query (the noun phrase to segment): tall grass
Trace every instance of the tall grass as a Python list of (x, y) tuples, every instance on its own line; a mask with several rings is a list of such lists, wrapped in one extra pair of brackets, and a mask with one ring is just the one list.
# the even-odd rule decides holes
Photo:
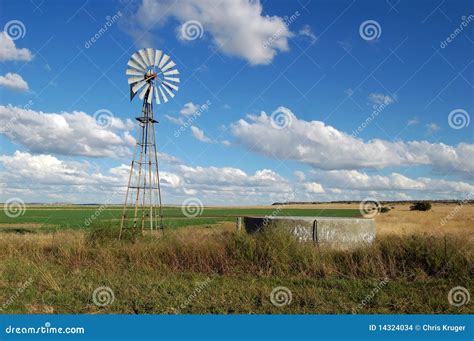
[(121, 268), (143, 268), (171, 272), (193, 272), (207, 274), (246, 274), (260, 276), (361, 279), (394, 278), (402, 278), (406, 280), (416, 280), (424, 278), (447, 278), (455, 280), (463, 280), (473, 278), (473, 255), (471, 249), (466, 247), (465, 241), (455, 236), (437, 237), (424, 235), (398, 236), (387, 236), (377, 240), (373, 245), (343, 251), (315, 245), (311, 243), (301, 243), (280, 231), (268, 231), (254, 236), (232, 231), (221, 231), (217, 233), (206, 233), (190, 230), (161, 233), (117, 240), (118, 230), (111, 228), (94, 228), (87, 235), (59, 233), (56, 237), (45, 238), (46, 242), (38, 242), (39, 236), (9, 236), (0, 241), (0, 257), (7, 258), (15, 255), (42, 264), (56, 264), (72, 268), (91, 267), (104, 268), (108, 272), (114, 272)]

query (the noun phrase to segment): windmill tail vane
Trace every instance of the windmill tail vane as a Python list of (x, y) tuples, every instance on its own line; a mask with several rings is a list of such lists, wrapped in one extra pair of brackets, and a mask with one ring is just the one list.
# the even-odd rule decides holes
[(139, 231), (146, 229), (154, 230), (163, 229), (163, 215), (157, 149), (155, 139), (155, 123), (159, 122), (154, 119), (153, 100), (159, 105), (167, 102), (174, 97), (180, 83), (179, 72), (176, 68), (176, 64), (162, 51), (151, 48), (144, 48), (134, 53), (128, 62), (126, 73), (130, 90), (130, 101), (137, 95), (143, 102), (140, 116), (136, 117), (138, 123), (137, 132), (137, 138), (130, 169), (124, 205), (121, 218), (119, 239), (126, 230)]

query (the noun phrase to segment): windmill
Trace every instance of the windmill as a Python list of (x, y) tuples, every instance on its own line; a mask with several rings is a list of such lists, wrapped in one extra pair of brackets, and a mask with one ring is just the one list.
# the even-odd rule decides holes
[(127, 64), (128, 66), (126, 73), (130, 87), (130, 101), (138, 92), (140, 100), (143, 100), (141, 115), (136, 118), (138, 125), (137, 139), (132, 160), (121, 220), (119, 239), (122, 236), (124, 229), (131, 228), (142, 231), (146, 228), (152, 230), (163, 229), (163, 219), (159, 172), (158, 165), (158, 157), (155, 140), (155, 123), (159, 122), (154, 119), (153, 106), (153, 98), (158, 105), (168, 102), (178, 89), (179, 79), (179, 72), (176, 68), (176, 64), (162, 51), (151, 48), (143, 48), (133, 54)]

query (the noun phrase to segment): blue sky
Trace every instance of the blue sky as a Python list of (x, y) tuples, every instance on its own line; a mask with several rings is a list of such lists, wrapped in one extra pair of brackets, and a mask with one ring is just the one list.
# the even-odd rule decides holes
[[(138, 97), (130, 104), (125, 69), (131, 54), (141, 47), (158, 48), (170, 55), (180, 70), (181, 86), (174, 100), (154, 108), (160, 122), (157, 128), (158, 147), (163, 157), (165, 203), (177, 203), (192, 195), (209, 204), (270, 203), (295, 190), (298, 200), (361, 200), (367, 196), (379, 199), (464, 198), (474, 191), (472, 176), (474, 168), (473, 123), (468, 124), (473, 113), (474, 62), (473, 1), (417, 1), (237, 1), (233, 2), (211, 1), (6, 1), (0, 5), (0, 28), (4, 26), (0, 59), (0, 166), (1, 200), (18, 197), (25, 201), (93, 202), (108, 200), (119, 202), (135, 133), (133, 119), (142, 106)], [(205, 102), (210, 106), (177, 138), (174, 133), (189, 116)], [(196, 40), (183, 37), (181, 28), (190, 21), (197, 21), (202, 29)], [(105, 109), (114, 122), (101, 128), (95, 120), (100, 109)], [(272, 117), (284, 118), (287, 126), (275, 127)], [(20, 29), (8, 33), (8, 26)]]

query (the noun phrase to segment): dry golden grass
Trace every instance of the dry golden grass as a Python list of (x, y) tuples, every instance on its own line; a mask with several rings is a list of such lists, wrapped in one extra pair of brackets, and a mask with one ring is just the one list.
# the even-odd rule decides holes
[[(446, 204), (434, 203), (431, 210), (423, 212), (419, 211), (410, 211), (410, 204), (388, 204), (384, 206), (395, 208), (386, 213), (380, 213), (375, 217), (377, 232), (377, 236), (392, 235), (407, 235), (421, 233), (436, 235), (454, 234), (465, 237), (472, 242), (474, 235), (474, 204), (469, 204), (459, 205), (454, 203)], [(345, 203), (331, 204), (325, 204), (301, 205), (288, 205), (288, 208), (327, 209), (358, 209), (359, 205), (356, 203), (349, 204)]]

